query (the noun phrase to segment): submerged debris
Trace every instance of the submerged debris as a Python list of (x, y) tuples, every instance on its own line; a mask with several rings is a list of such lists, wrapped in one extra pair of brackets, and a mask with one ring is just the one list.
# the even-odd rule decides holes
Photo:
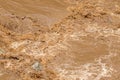
[(4, 50), (0, 48), (0, 54), (2, 54), (6, 52)]

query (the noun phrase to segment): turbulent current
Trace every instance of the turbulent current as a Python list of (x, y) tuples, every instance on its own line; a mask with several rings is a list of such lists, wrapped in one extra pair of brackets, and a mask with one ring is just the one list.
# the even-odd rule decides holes
[(0, 80), (120, 80), (120, 40), (120, 0), (0, 0)]

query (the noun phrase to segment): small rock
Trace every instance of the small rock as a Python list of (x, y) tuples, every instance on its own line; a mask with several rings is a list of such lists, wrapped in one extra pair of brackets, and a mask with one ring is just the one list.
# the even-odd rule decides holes
[(39, 62), (35, 62), (32, 66), (33, 69), (37, 71), (41, 70), (41, 68), (42, 68), (40, 63)]

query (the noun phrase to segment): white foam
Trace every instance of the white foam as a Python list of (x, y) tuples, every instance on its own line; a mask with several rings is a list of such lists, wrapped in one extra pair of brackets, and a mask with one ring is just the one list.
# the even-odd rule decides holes
[(19, 46), (30, 43), (32, 41), (26, 40), (22, 41), (18, 41), (11, 43), (10, 47), (14, 49), (17, 49)]
[[(78, 80), (76, 79), (81, 80), (99, 80), (104, 77), (111, 77), (112, 73), (114, 70), (112, 67), (113, 66), (109, 66), (105, 65), (108, 63), (104, 63), (101, 61), (106, 60), (107, 60), (111, 58), (112, 57), (117, 56), (113, 54), (110, 54), (108, 55), (103, 56), (98, 59), (97, 58), (94, 62), (85, 64), (84, 65), (76, 66), (72, 66), (69, 64), (62, 64), (62, 66), (65, 66), (64, 69), (60, 67), (60, 66), (56, 68), (56, 72), (57, 71), (59, 72), (59, 76), (60, 80)], [(69, 68), (73, 68), (71, 69), (69, 71)]]

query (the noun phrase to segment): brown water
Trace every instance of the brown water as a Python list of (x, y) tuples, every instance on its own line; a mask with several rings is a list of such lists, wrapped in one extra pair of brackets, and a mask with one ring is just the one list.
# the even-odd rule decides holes
[(44, 24), (51, 24), (61, 19), (62, 18), (63, 18), (68, 14), (68, 10), (67, 12), (66, 7), (69, 5), (62, 0), (20, 0), (22, 1), (18, 0), (8, 0), (10, 1), (6, 0), (0, 0), (0, 6), (6, 10), (13, 14), (24, 16), (29, 16), (27, 15), (33, 16), (40, 19), (42, 21), (47, 22)]
[(120, 80), (120, 67), (119, 69), (120, 63), (120, 7), (120, 0), (93, 0), (95, 1), (87, 0), (86, 1), (80, 0), (0, 0), (0, 45), (0, 80)]

